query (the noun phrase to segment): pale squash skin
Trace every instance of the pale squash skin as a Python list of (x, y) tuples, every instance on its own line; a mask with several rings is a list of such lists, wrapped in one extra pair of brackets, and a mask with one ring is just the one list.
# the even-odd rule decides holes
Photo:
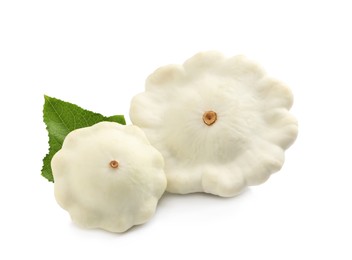
[(92, 126), (72, 131), (65, 139), (62, 148), (53, 158), (51, 164), (55, 182), (55, 198), (61, 207), (68, 211), (73, 221), (80, 226), (87, 228), (99, 228), (113, 232), (124, 232), (133, 226), (147, 222), (154, 214), (159, 199), (165, 191), (166, 185), (166, 177), (163, 170), (164, 162), (162, 155), (151, 145), (142, 131), (136, 126), (125, 126), (110, 122), (102, 122)]
[[(165, 160), (165, 172), (168, 180), (167, 191), (182, 194), (197, 192), (204, 192), (226, 197), (232, 197), (240, 193), (246, 186), (260, 184), (267, 180), (271, 174), (279, 170), (284, 162), (284, 151), (295, 141), (297, 134), (297, 121), (289, 112), (293, 102), (293, 97), (290, 89), (280, 82), (266, 76), (260, 67), (242, 56), (227, 58), (217, 52), (204, 52), (194, 56), (181, 65), (169, 65), (158, 69), (147, 78), (145, 92), (137, 95), (131, 100), (130, 117), (132, 122), (144, 130), (149, 140), (162, 154)], [(206, 112), (215, 112), (210, 115)]]

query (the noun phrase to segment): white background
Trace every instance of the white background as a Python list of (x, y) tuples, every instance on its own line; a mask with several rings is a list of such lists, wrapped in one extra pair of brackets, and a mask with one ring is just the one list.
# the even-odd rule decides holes
[[(352, 10), (347, 1), (221, 1), (73, 1), (26, 1), (0, 1), (0, 111), (1, 115), (0, 208), (0, 259), (115, 259), (272, 259), (352, 259), (352, 151), (351, 103), (352, 73)], [(195, 53), (206, 50), (219, 50), (228, 56), (244, 54), (262, 65), (270, 75), (282, 80), (291, 87), (295, 95), (295, 103), (292, 112), (299, 119), (299, 135), (295, 144), (288, 150), (284, 167), (263, 185), (249, 188), (243, 195), (228, 199), (200, 194), (182, 196), (166, 194), (161, 201), (155, 216), (150, 222), (120, 235), (97, 230), (83, 230), (72, 224), (68, 214), (57, 205), (53, 195), (53, 185), (40, 176), (42, 157), (47, 153), (47, 134), (42, 119), (43, 94), (45, 94), (78, 104), (83, 107), (106, 115), (125, 114), (128, 122), (129, 103), (132, 96), (144, 90), (144, 79), (158, 67), (171, 63), (181, 63)]]

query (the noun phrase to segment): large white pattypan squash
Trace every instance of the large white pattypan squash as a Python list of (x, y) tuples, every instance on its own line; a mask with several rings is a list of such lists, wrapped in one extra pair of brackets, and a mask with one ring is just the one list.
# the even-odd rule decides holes
[(273, 173), (279, 170), (284, 162), (284, 152), (295, 140), (297, 133), (297, 121), (289, 112), (293, 100), (291, 92), (287, 87), (280, 82), (269, 77), (254, 63), (241, 56), (227, 58), (216, 52), (205, 52), (196, 55), (188, 60), (182, 65), (171, 65), (160, 68), (150, 75), (146, 82), (146, 91), (134, 97), (131, 103), (130, 116), (133, 123), (143, 129), (151, 143), (161, 152), (165, 160), (165, 171), (168, 181), (167, 188), (169, 192), (185, 194), (195, 192), (205, 192), (227, 197), (237, 195), (246, 185), (256, 185), (264, 182)]
[(61, 150), (55, 154), (51, 162), (55, 183), (55, 197), (60, 206), (69, 212), (73, 221), (82, 227), (93, 228), (101, 228), (113, 232), (123, 232), (135, 225), (142, 224), (151, 218), (155, 211), (158, 200), (164, 192), (166, 187), (166, 178), (163, 171), (164, 163), (162, 156), (148, 141), (143, 132), (137, 126), (125, 126), (110, 122), (102, 122), (92, 126), (72, 131), (65, 139)]

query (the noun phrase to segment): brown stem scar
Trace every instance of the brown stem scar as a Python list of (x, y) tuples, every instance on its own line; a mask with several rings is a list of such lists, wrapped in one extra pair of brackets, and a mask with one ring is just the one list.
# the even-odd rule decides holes
[(217, 116), (216, 112), (212, 111), (206, 111), (203, 115), (203, 122), (207, 125), (209, 126), (213, 124), (217, 121)]
[(109, 164), (111, 168), (118, 168), (119, 164), (116, 160), (112, 160)]

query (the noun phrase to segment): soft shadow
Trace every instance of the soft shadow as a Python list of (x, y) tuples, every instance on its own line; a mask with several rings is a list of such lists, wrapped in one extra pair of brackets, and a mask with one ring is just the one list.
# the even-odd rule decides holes
[(133, 234), (144, 228), (148, 223), (143, 224), (139, 225), (132, 226), (131, 228), (124, 232), (123, 233), (119, 233), (113, 232), (98, 228), (87, 228), (81, 227), (73, 222), (71, 220), (71, 228), (77, 232), (84, 236), (89, 235), (89, 236), (93, 233), (103, 236), (111, 238), (121, 237), (125, 237)]
[(198, 200), (201, 202), (207, 201), (212, 202), (210, 201), (215, 201), (218, 203), (225, 203), (237, 201), (242, 200), (247, 197), (251, 195), (252, 191), (249, 187), (246, 187), (241, 193), (236, 196), (232, 197), (222, 197), (215, 195), (207, 193), (197, 192), (198, 193), (182, 194), (178, 194), (166, 192), (164, 194), (159, 201), (158, 206), (164, 208), (166, 204), (172, 201), (177, 200)]
[(180, 200), (184, 200), (190, 202), (190, 203), (197, 202), (204, 205), (204, 202), (223, 204), (225, 203), (231, 205), (229, 204), (240, 202), (251, 195), (252, 191), (249, 187), (247, 187), (238, 195), (234, 197), (221, 197), (216, 195), (204, 193), (177, 194), (166, 192), (163, 195), (160, 199), (154, 216), (146, 223), (134, 226), (122, 233), (116, 233), (97, 228), (88, 229), (79, 226), (71, 221), (71, 228), (77, 232), (84, 236), (89, 236), (93, 233), (110, 238), (117, 238), (124, 237), (135, 234), (148, 227), (155, 224), (155, 221), (160, 213), (160, 209), (164, 210), (173, 207), (172, 205), (179, 204)]

